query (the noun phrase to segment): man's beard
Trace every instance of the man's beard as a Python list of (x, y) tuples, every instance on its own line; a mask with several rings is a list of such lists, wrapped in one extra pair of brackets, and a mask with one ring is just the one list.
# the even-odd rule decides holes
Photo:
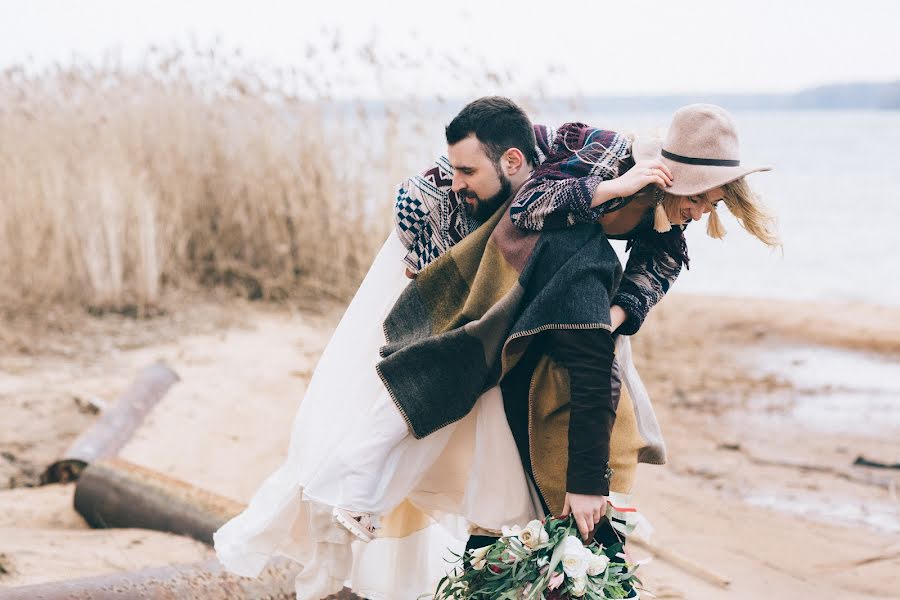
[(512, 188), (510, 180), (502, 173), (498, 173), (501, 184), (500, 190), (494, 195), (485, 199), (478, 198), (476, 195), (466, 191), (463, 196), (464, 201), (468, 198), (475, 199), (475, 205), (465, 202), (465, 208), (470, 217), (480, 221), (485, 221), (508, 200), (512, 192)]

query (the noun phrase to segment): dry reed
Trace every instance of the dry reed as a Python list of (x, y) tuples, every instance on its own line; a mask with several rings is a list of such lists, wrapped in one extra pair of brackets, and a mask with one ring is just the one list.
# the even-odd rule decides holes
[(337, 38), (321, 49), (310, 45), (304, 72), (267, 69), (234, 53), (213, 49), (151, 49), (140, 64), (125, 66), (117, 59), (36, 70), (18, 66), (0, 73), (0, 278), (0, 309), (7, 313), (65, 305), (140, 314), (153, 311), (166, 291), (225, 286), (249, 298), (286, 299), (312, 294), (345, 297), (355, 288), (390, 226), (393, 184), (434, 157), (422, 140), (440, 140), (443, 122), (421, 112), (426, 103), (415, 97), (416, 68), (422, 73), (438, 69), (456, 92), (469, 88), (476, 95), (501, 92), (510, 79), (487, 71), (472, 73), (450, 57), (433, 57), (419, 64), (404, 56), (380, 57), (372, 45), (349, 50), (388, 97), (397, 90), (401, 70), (410, 81), (408, 99), (367, 103), (336, 102), (331, 98), (335, 84), (347, 85), (346, 59), (334, 60), (342, 45)]
[(72, 303), (104, 310), (146, 310), (159, 302), (163, 288), (225, 284), (252, 298), (284, 298), (299, 288), (343, 296), (356, 284), (388, 227), (388, 212), (367, 210), (363, 195), (385, 169), (371, 163), (368, 170), (345, 168), (347, 135), (333, 106), (324, 98), (302, 99), (283, 91), (285, 83), (208, 54), (203, 62), (177, 54), (159, 55), (139, 67), (77, 65), (30, 74), (23, 68), (9, 69), (0, 76), (0, 275), (5, 283), (0, 294), (4, 309)]

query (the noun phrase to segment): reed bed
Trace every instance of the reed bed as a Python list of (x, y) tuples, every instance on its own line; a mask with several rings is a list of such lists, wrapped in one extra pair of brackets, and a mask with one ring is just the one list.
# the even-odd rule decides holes
[[(112, 311), (139, 315), (155, 312), (171, 291), (195, 292), (224, 287), (250, 299), (286, 300), (313, 295), (346, 298), (353, 292), (390, 227), (394, 184), (430, 162), (446, 116), (459, 108), (441, 97), (424, 100), (416, 96), (416, 80), (438, 71), (458, 97), (503, 93), (512, 76), (469, 69), (453, 57), (431, 57), (417, 62), (406, 56), (381, 56), (372, 44), (349, 49), (336, 39), (308, 47), (305, 69), (277, 70), (220, 49), (151, 48), (140, 62), (109, 58), (97, 64), (74, 62), (41, 70), (19, 65), (0, 72), (0, 278), (0, 312), (41, 314), (45, 307), (85, 307), (94, 312)], [(352, 89), (349, 61), (389, 99), (376, 102), (335, 101), (335, 88)]]
[[(190, 56), (179, 52), (157, 55), (128, 70), (116, 62), (98, 66), (79, 64), (31, 73), (19, 66), (0, 74), (0, 278), (0, 303), (5, 310), (70, 303), (98, 310), (147, 312), (157, 306), (166, 290), (225, 285), (250, 298), (283, 299), (300, 290), (339, 296), (348, 294), (358, 282), (388, 227), (390, 211), (367, 208), (364, 198), (379, 184), (385, 200), (391, 196), (386, 174), (397, 171), (372, 160), (362, 169), (347, 162), (346, 150), (355, 131), (373, 126), (358, 114), (341, 117), (328, 97), (290, 94), (282, 73), (263, 75), (251, 65), (240, 65), (211, 53)], [(380, 143), (390, 145), (390, 120), (380, 119)]]

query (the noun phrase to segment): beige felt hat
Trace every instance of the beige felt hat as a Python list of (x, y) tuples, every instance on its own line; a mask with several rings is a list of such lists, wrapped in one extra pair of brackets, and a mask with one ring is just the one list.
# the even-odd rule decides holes
[(633, 153), (635, 160), (659, 159), (672, 171), (673, 185), (665, 189), (668, 193), (679, 196), (692, 196), (737, 180), (750, 173), (771, 170), (771, 166), (741, 166), (737, 131), (733, 118), (724, 108), (710, 104), (693, 104), (683, 107), (675, 112), (664, 140), (639, 138), (633, 141)]

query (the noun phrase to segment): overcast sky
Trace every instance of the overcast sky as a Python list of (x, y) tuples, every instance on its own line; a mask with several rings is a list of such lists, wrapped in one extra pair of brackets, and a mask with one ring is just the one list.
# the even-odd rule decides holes
[[(888, 0), (752, 1), (702, 0), (648, 0), (565, 2), (510, 2), (495, 0), (464, 2), (316, 0), (312, 1), (142, 0), (0, 0), (0, 68), (32, 58), (37, 65), (67, 60), (74, 52), (95, 61), (109, 48), (120, 48), (126, 58), (140, 53), (151, 44), (184, 43), (193, 35), (204, 44), (218, 36), (226, 48), (241, 48), (246, 56), (271, 65), (304, 67), (308, 45), (323, 45), (322, 29), (339, 30), (346, 45), (360, 44), (373, 37), (386, 52), (404, 51), (413, 58), (440, 55), (456, 56), (466, 68), (508, 71), (518, 86), (544, 79), (551, 65), (564, 65), (568, 74), (549, 81), (550, 92), (612, 95), (684, 92), (791, 91), (828, 82), (900, 80), (900, 2)], [(393, 80), (391, 85), (415, 86), (421, 94), (453, 94), (437, 66), (427, 74)], [(372, 93), (362, 82), (359, 93)]]

